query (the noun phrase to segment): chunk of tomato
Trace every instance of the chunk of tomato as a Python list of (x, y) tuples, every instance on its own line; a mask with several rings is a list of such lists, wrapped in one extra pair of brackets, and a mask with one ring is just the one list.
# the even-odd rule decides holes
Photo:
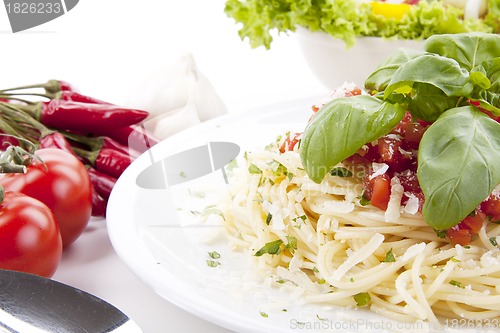
[(474, 216), (470, 216), (466, 217), (463, 221), (460, 222), (459, 226), (463, 228), (466, 228), (470, 230), (472, 234), (477, 234), (480, 230), (482, 227), (484, 220), (486, 216), (481, 212), (476, 212)]
[(387, 174), (383, 174), (375, 177), (370, 180), (369, 186), (371, 187), (371, 192), (370, 190), (371, 196), (370, 201), (371, 205), (380, 209), (385, 210), (387, 209), (391, 193), (389, 176)]
[(496, 193), (494, 193), (489, 196), (480, 206), (481, 211), (488, 216), (490, 216), (493, 222), (495, 222), (500, 221), (500, 194)]
[(453, 244), (458, 244), (464, 246), (470, 244), (472, 237), (471, 231), (469, 229), (465, 229), (453, 228), (447, 231), (447, 235), (450, 240)]

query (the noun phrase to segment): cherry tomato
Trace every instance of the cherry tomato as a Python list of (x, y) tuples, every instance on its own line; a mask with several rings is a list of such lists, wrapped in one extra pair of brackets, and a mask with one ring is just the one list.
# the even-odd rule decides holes
[(62, 251), (62, 242), (57, 223), (50, 209), (44, 204), (36, 199), (20, 193), (5, 192), (5, 198), (0, 204), (0, 268), (26, 272), (47, 277), (51, 277), (55, 272), (60, 262)]
[(92, 197), (91, 182), (85, 167), (75, 156), (62, 150), (54, 148), (44, 148), (34, 152), (46, 165), (35, 159), (24, 174), (8, 174), (0, 179), (0, 184), (4, 186), (6, 191), (20, 192), (37, 199), (46, 204), (52, 211), (58, 224), (62, 238), (63, 246), (66, 247), (78, 238), (88, 224), (92, 208)]

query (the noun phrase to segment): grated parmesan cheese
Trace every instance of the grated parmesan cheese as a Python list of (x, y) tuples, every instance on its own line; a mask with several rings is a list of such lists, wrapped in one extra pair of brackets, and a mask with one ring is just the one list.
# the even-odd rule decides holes
[(373, 162), (372, 164), (373, 174), (371, 174), (369, 178), (370, 180), (378, 176), (385, 174), (389, 168), (389, 166), (385, 163), (379, 163)]
[(391, 193), (389, 201), (388, 206), (385, 213), (385, 222), (394, 222), (400, 217), (401, 213), (401, 201), (404, 191), (404, 189), (400, 182), (398, 177), (394, 176), (391, 180)]
[(419, 206), (419, 201), (417, 197), (413, 194), (409, 192), (404, 192), (404, 195), (408, 197), (408, 200), (404, 208), (404, 212), (410, 214), (414, 215), (418, 212)]
[(498, 255), (499, 251), (496, 247), (496, 249), (487, 251), (487, 252), (482, 255), (480, 259), (481, 265), (484, 267), (488, 267), (496, 265), (500, 265), (500, 258), (498, 258), (497, 253)]
[(405, 252), (401, 258), (402, 261), (404, 262), (409, 260), (424, 251), (426, 244), (422, 242), (422, 243), (415, 244), (409, 247)]

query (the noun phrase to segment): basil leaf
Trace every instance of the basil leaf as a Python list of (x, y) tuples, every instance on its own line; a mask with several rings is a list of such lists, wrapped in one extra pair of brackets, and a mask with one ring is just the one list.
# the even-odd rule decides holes
[(390, 57), (379, 66), (376, 69), (367, 79), (365, 82), (365, 89), (372, 93), (382, 91), (387, 87), (392, 77), (398, 68), (410, 60), (415, 58), (425, 53), (414, 49), (400, 48), (393, 53)]
[(334, 99), (325, 105), (315, 115), (304, 131), (300, 152), (302, 163), (309, 177), (317, 183), (321, 182), (326, 174), (337, 164), (346, 158), (352, 155), (364, 145), (390, 132), (399, 122), (403, 118), (405, 111), (404, 107), (383, 102), (376, 98), (365, 95)]
[(408, 103), (409, 109), (412, 115), (417, 118), (425, 121), (432, 122), (436, 120), (442, 113), (449, 109), (456, 107), (460, 101), (460, 97), (454, 96), (448, 96), (441, 90), (432, 85), (423, 83), (414, 83), (411, 92), (412, 97)]
[(281, 253), (281, 245), (283, 241), (279, 239), (278, 240), (266, 243), (265, 245), (254, 254), (254, 256), (261, 256), (264, 254), (277, 254)]
[(483, 67), (485, 68), (486, 74), (489, 79), (491, 83), (491, 88), (490, 86), (489, 90), (496, 93), (500, 93), (500, 57), (498, 57), (487, 61), (483, 62)]
[(469, 75), (468, 71), (462, 68), (455, 60), (432, 54), (425, 54), (409, 61), (403, 65), (396, 71), (384, 93), (384, 99), (388, 98), (391, 94), (406, 87), (412, 87), (414, 83), (423, 83), (431, 85), (441, 90), (448, 96), (470, 96), (473, 90), (473, 85), (469, 80)]
[(470, 81), (481, 89), (485, 89), (486, 90), (491, 88), (491, 83), (487, 76), (486, 70), (485, 70), (483, 66), (479, 65), (472, 69), (469, 75), (470, 75)]
[(441, 115), (425, 132), (419, 146), (417, 176), (425, 198), (423, 209), (423, 217), (429, 225), (438, 230), (442, 230), (455, 226), (480, 204), (493, 190), (500, 182), (500, 124), (490, 118), (472, 106), (466, 106), (449, 110)]
[(434, 53), (449, 58), (453, 59), (458, 62), (460, 66), (470, 71), (475, 67), (483, 62), (483, 61), (498, 57), (500, 48), (500, 36), (493, 34), (471, 33), (463, 33), (461, 34), (446, 34), (433, 36), (427, 39), (424, 45), (424, 49), (428, 52)]
[(498, 57), (487, 61), (483, 62), (483, 67), (491, 85), (488, 90), (483, 90), (478, 92), (476, 100), (480, 102), (480, 106), (485, 109), (491, 112), (497, 116), (500, 116), (500, 57)]
[(330, 173), (331, 176), (337, 176), (342, 178), (345, 177), (353, 177), (353, 173), (349, 170), (343, 167), (336, 167), (331, 170)]

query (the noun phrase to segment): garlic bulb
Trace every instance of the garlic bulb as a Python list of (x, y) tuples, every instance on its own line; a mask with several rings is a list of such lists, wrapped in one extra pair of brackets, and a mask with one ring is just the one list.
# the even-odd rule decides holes
[(200, 119), (198, 115), (196, 106), (193, 103), (179, 108), (175, 109), (165, 113), (159, 114), (152, 118), (148, 118), (144, 123), (146, 129), (156, 137), (162, 139), (170, 136), (182, 130), (201, 123)]
[(126, 106), (145, 110), (150, 114), (144, 122), (147, 129), (155, 134), (158, 138), (163, 139), (185, 128), (227, 113), (225, 105), (206, 76), (197, 67), (192, 54), (186, 54), (172, 64), (152, 73), (139, 83), (132, 93), (128, 93), (124, 102)]

